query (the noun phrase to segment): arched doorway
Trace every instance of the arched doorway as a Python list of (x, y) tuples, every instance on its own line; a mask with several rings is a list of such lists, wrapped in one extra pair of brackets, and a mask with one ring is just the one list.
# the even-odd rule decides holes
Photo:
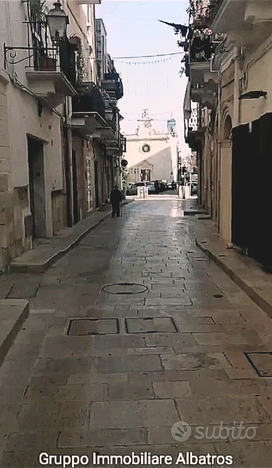
[(220, 235), (227, 244), (231, 243), (231, 221), (232, 215), (231, 211), (232, 201), (231, 191), (232, 183), (232, 119), (228, 113), (224, 120), (222, 131), (222, 138), (220, 148), (220, 206), (219, 229)]

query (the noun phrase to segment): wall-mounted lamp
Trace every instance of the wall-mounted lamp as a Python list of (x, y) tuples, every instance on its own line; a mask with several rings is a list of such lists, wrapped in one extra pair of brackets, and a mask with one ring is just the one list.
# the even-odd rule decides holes
[(248, 99), (257, 99), (261, 97), (265, 97), (267, 96), (267, 92), (265, 91), (250, 91), (242, 95), (238, 98), (239, 100)]
[(47, 25), (48, 25), (51, 38), (52, 42), (56, 44), (60, 42), (60, 40), (64, 38), (67, 27), (67, 24), (69, 24), (69, 20), (68, 17), (62, 9), (60, 1), (59, 0), (53, 4), (54, 8), (50, 9), (46, 17)]

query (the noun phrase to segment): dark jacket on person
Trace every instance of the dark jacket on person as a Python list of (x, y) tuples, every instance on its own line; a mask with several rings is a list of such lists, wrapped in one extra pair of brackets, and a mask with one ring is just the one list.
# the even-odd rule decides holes
[(116, 206), (117, 205), (122, 202), (122, 196), (121, 192), (118, 188), (114, 188), (111, 193), (110, 200), (111, 204)]

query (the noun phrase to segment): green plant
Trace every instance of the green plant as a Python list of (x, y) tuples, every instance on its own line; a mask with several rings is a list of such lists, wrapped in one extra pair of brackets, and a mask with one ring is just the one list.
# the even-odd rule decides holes
[(49, 10), (46, 4), (46, 0), (29, 0), (29, 4), (31, 13), (33, 17), (37, 21), (46, 22), (46, 16)]
[(80, 44), (77, 54), (77, 84), (80, 85), (84, 82), (87, 74), (86, 69), (84, 56), (82, 51), (82, 47)]

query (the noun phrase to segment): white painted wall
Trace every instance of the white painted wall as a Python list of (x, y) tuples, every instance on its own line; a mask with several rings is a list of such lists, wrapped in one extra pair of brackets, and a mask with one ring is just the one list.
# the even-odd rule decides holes
[[(152, 122), (148, 117), (140, 122), (136, 133), (131, 135), (126, 135), (127, 141), (127, 148), (126, 159), (128, 160), (128, 164), (127, 168), (129, 169), (137, 165), (146, 160), (153, 167), (152, 172), (152, 179), (173, 180), (177, 180), (177, 146), (178, 142), (177, 137), (172, 136), (170, 133), (162, 133), (156, 132), (152, 126)], [(143, 149), (144, 145), (148, 145), (150, 149), (147, 153)]]
[(249, 91), (253, 91), (262, 90), (267, 92), (267, 96), (264, 98), (244, 100), (240, 100), (240, 123), (248, 123), (259, 118), (264, 114), (272, 111), (272, 83), (271, 79), (272, 71), (272, 34), (269, 39), (263, 44), (251, 55), (248, 54), (244, 63), (241, 75), (246, 77), (242, 93), (245, 93)]

